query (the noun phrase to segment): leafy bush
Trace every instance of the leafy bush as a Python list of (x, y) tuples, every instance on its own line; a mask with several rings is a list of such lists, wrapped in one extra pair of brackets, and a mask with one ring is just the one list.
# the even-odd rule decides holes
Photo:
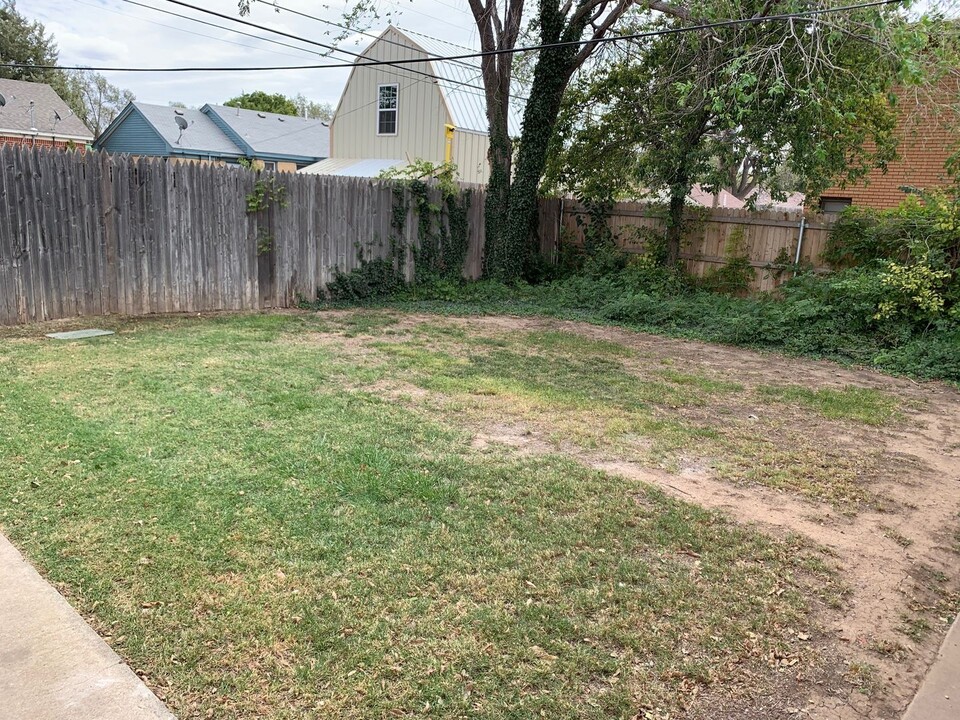
[(329, 298), (334, 301), (361, 301), (395, 294), (404, 288), (405, 281), (401, 272), (395, 268), (392, 261), (384, 259), (363, 260), (360, 266), (346, 274), (336, 269), (334, 279), (327, 287)]

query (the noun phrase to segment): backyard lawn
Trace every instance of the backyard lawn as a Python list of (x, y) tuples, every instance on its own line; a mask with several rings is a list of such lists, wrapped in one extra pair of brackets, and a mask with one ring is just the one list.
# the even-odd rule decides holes
[[(832, 366), (558, 321), (504, 318), (444, 318), (385, 311), (360, 311), (103, 321), (118, 334), (74, 343), (43, 339), (48, 328), (7, 329), (0, 337), (0, 527), (180, 717), (779, 718), (791, 712), (833, 718), (831, 702), (893, 718), (956, 611), (957, 491), (937, 468), (955, 463), (960, 444), (942, 428), (956, 428), (957, 391)], [(863, 599), (883, 590), (889, 606), (870, 614)], [(900, 573), (870, 574), (871, 561)]]

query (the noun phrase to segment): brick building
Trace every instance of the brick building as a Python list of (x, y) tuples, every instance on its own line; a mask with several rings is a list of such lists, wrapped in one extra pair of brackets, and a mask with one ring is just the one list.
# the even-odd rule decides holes
[(0, 144), (8, 143), (32, 146), (65, 148), (72, 147), (84, 148), (93, 141), (93, 134), (49, 85), (45, 84), (6, 79), (0, 78)]
[(833, 187), (823, 191), (820, 200), (820, 207), (826, 211), (837, 211), (850, 204), (883, 209), (897, 207), (907, 196), (902, 187), (930, 189), (951, 184), (945, 170), (945, 162), (957, 150), (960, 139), (957, 114), (951, 109), (960, 99), (960, 81), (953, 77), (949, 82), (944, 82), (932, 100), (924, 100), (902, 94), (898, 106), (898, 158), (888, 164), (886, 172), (875, 168), (862, 180), (843, 187)]

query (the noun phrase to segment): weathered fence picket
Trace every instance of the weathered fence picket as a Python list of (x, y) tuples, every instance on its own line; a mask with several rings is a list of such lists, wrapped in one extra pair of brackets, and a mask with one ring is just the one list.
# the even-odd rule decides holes
[[(793, 264), (801, 237), (800, 232), (801, 218), (804, 222), (800, 260), (822, 270), (819, 258), (826, 244), (830, 228), (837, 216), (832, 214), (806, 214), (800, 210), (772, 210), (752, 211), (745, 209), (719, 208), (690, 208), (686, 210), (684, 238), (680, 255), (691, 275), (701, 276), (724, 265), (735, 255), (745, 256), (757, 274), (750, 288), (755, 291), (771, 291), (790, 274), (782, 272), (783, 266)], [(619, 246), (628, 253), (642, 253), (648, 250), (645, 232), (665, 233), (666, 220), (664, 208), (641, 203), (623, 202), (615, 204), (606, 222)], [(584, 243), (584, 227), (590, 222), (585, 208), (572, 200), (548, 200), (541, 203), (541, 252), (550, 258), (562, 241), (578, 244)]]

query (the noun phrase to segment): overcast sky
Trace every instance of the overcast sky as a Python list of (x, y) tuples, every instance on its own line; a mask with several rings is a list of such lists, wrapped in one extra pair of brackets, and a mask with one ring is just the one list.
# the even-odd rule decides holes
[[(40, 22), (56, 37), (62, 65), (163, 67), (182, 66), (249, 66), (315, 64), (334, 61), (316, 55), (321, 49), (159, 0), (134, 0), (145, 8), (122, 0), (18, 0), (17, 11)], [(162, 104), (177, 100), (191, 106), (222, 102), (245, 91), (261, 90), (293, 96), (300, 92), (307, 98), (336, 105), (349, 70), (325, 70), (230, 73), (161, 73), (103, 72), (113, 84), (132, 90), (139, 101)], [(381, 0), (382, 13), (392, 12), (393, 24), (473, 48), (477, 46), (476, 31), (465, 0)], [(329, 42), (339, 29), (255, 3), (249, 21), (319, 42)], [(344, 6), (340, 0), (278, 0), (280, 5), (331, 21), (340, 21)], [(150, 8), (168, 11), (294, 45), (303, 50), (286, 47), (172, 16)], [(183, 0), (191, 4), (238, 18), (236, 0)], [(356, 36), (339, 44), (344, 49), (359, 53), (373, 38)], [(384, 18), (370, 32), (380, 31), (388, 23)], [(340, 63), (354, 58), (337, 56)]]

